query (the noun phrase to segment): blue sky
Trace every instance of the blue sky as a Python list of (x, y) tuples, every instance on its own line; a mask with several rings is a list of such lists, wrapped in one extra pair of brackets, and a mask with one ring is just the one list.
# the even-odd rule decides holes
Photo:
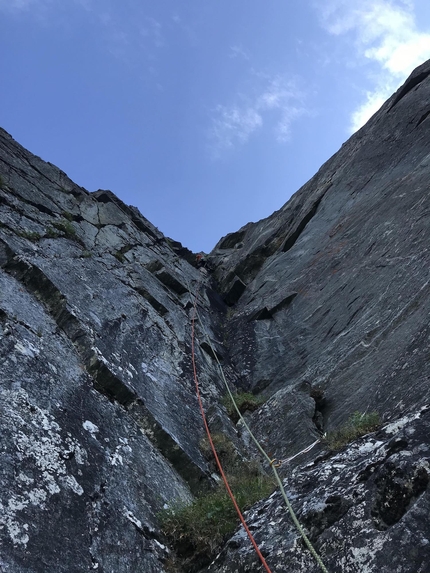
[(89, 190), (110, 189), (127, 203), (134, 205), (164, 233), (193, 250), (209, 251), (221, 236), (268, 215), (281, 206), (397, 88), (417, 65), (430, 58), (430, 1), (421, 0), (205, 0), (0, 0), (0, 125), (25, 147), (63, 169), (75, 182)]

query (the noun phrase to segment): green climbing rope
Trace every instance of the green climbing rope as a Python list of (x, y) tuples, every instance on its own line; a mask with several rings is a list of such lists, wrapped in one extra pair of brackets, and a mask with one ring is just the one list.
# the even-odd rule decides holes
[[(251, 437), (257, 448), (273, 470), (275, 478), (292, 520), (307, 547), (323, 572), (328, 573), (328, 571), (319, 555), (308, 538), (294, 511), (286, 493), (281, 479), (274, 463), (276, 460), (271, 459), (252, 432), (242, 415), (237, 405), (225, 376), (223, 369), (211, 340), (204, 325), (196, 305), (195, 309), (200, 325), (214, 356), (220, 371), (221, 377), (234, 407), (239, 418)], [(199, 282), (197, 291), (195, 295), (197, 297), (200, 284)], [(190, 290), (189, 288), (190, 295), (193, 296)]]

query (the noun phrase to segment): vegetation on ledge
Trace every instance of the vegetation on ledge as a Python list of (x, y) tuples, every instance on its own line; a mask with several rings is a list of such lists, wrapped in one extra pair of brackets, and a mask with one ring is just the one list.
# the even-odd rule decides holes
[(381, 424), (381, 420), (379, 415), (376, 411), (369, 413), (363, 413), (356, 411), (349, 418), (345, 425), (334, 431), (328, 433), (325, 438), (325, 442), (330, 450), (336, 451), (340, 449), (357, 438), (375, 430), (379, 428)]
[[(162, 530), (175, 549), (178, 556), (182, 559), (187, 571), (192, 571), (209, 563), (226, 539), (231, 536), (240, 523), (238, 516), (222, 480), (221, 480), (216, 489), (198, 497), (191, 504), (175, 503), (159, 514)], [(270, 495), (275, 489), (274, 479), (263, 474), (256, 463), (243, 461), (238, 456), (233, 445), (227, 437), (221, 434), (213, 434), (215, 447), (226, 472), (229, 483), (239, 507), (243, 511), (249, 508), (258, 501)], [(202, 453), (209, 458), (209, 445), (206, 439), (202, 441)]]
[[(257, 396), (249, 392), (240, 392), (233, 395), (238, 408), (242, 415), (245, 411), (254, 411), (263, 404), (266, 400), (265, 398)], [(223, 399), (222, 402), (226, 409), (228, 415), (234, 423), (238, 423), (239, 417), (228, 393)]]

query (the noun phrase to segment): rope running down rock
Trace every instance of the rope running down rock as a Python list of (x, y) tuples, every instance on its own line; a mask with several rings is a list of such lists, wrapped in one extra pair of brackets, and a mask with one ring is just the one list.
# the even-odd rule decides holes
[[(232, 403), (239, 417), (259, 451), (269, 464), (273, 471), (275, 478), (292, 520), (302, 538), (310, 552), (317, 562), (323, 573), (329, 573), (322, 560), (307, 536), (296, 515), (293, 509), (286, 493), (281, 479), (277, 470), (277, 461), (270, 458), (250, 429), (242, 415), (237, 405), (225, 376), (224, 372), (212, 343), (201, 318), (197, 308), (197, 301), (201, 283), (203, 276), (197, 284), (194, 300), (194, 312), (192, 320), (192, 330), (193, 336), (192, 340), (193, 358), (193, 365), (195, 370), (194, 351), (194, 328), (195, 316), (197, 316), (201, 327), (211, 349), (219, 368), (222, 379)], [(202, 416), (204, 417), (205, 427), (207, 427), (202, 404), (201, 407)], [(214, 454), (218, 465), (219, 461), (213, 447)], [(196, 385), (198, 389), (198, 383), (196, 378)], [(211, 440), (208, 433), (209, 440), (212, 446)], [(189, 288), (190, 295), (193, 296), (190, 290)], [(247, 527), (245, 527), (249, 536)], [(199, 402), (201, 405), (201, 398)]]

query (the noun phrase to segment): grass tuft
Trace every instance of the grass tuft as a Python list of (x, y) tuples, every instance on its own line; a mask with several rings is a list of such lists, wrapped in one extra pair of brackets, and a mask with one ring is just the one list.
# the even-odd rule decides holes
[(18, 234), (22, 237), (32, 241), (38, 241), (41, 239), (41, 235), (37, 232), (29, 231), (22, 231)]
[[(193, 561), (204, 558), (211, 559), (226, 538), (231, 535), (239, 524), (238, 516), (224, 485), (220, 485), (215, 491), (203, 495), (187, 506), (179, 503), (173, 505), (159, 514), (162, 530), (172, 543), (179, 555), (185, 558), (193, 556)], [(242, 475), (228, 476), (230, 485), (241, 511), (245, 510), (258, 501), (270, 495), (275, 489), (273, 480), (263, 475), (248, 475), (246, 471)]]
[(74, 215), (71, 213), (67, 211), (64, 211), (63, 214), (64, 219), (68, 220), (70, 222), (74, 221)]
[[(249, 392), (240, 392), (235, 394), (234, 393), (234, 398), (240, 412), (242, 414), (246, 411), (254, 411), (266, 401), (265, 398), (256, 396)], [(234, 423), (238, 423), (239, 417), (229, 395), (228, 394), (223, 397), (222, 402), (226, 409), (228, 415)]]
[(381, 420), (379, 415), (376, 411), (369, 413), (362, 413), (356, 410), (350, 417), (345, 425), (334, 431), (327, 434), (325, 438), (325, 442), (330, 450), (337, 451), (349, 443), (360, 437), (379, 428), (381, 424)]
[(123, 263), (127, 260), (126, 259), (124, 255), (121, 251), (122, 250), (119, 250), (114, 253), (114, 257), (121, 263)]
[(93, 256), (92, 252), (87, 250), (83, 250), (80, 255), (80, 258), (91, 258)]
[(62, 219), (62, 220), (54, 222), (53, 223), (53, 227), (64, 233), (66, 237), (70, 238), (74, 238), (76, 234), (75, 228), (73, 226), (70, 221), (66, 219)]
[[(234, 507), (222, 481), (221, 481), (216, 489), (200, 495), (191, 504), (175, 503), (158, 515), (163, 532), (172, 544), (178, 555), (184, 562), (187, 571), (197, 570), (212, 560), (226, 538), (232, 534), (240, 522)], [(274, 480), (261, 472), (259, 465), (254, 461), (248, 462), (241, 459), (233, 444), (228, 437), (220, 433), (215, 433), (212, 437), (215, 447), (223, 465), (231, 488), (241, 511), (246, 510), (258, 501), (270, 495), (276, 487)], [(213, 454), (206, 437), (200, 444), (202, 453), (209, 461), (213, 461)]]
[(48, 238), (58, 238), (59, 236), (59, 232), (52, 227), (50, 226), (48, 226), (46, 230), (45, 235)]

